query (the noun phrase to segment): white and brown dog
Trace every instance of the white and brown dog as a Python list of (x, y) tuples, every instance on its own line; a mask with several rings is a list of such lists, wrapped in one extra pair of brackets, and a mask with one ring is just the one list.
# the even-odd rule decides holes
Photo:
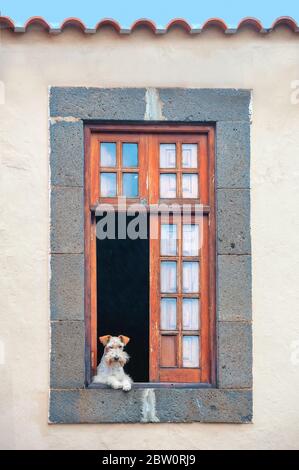
[(92, 383), (100, 383), (108, 385), (114, 389), (122, 389), (125, 391), (131, 390), (132, 380), (124, 371), (123, 367), (128, 362), (129, 358), (128, 354), (124, 350), (124, 348), (130, 339), (123, 335), (117, 336), (106, 335), (99, 338), (100, 342), (104, 345), (104, 353), (100, 362), (97, 368), (97, 375), (93, 377)]

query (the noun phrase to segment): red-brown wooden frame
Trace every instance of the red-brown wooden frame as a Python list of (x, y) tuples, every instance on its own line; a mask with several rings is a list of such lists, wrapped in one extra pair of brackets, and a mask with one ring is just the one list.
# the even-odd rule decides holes
[[(99, 202), (97, 178), (99, 165), (98, 147), (97, 142), (100, 135), (109, 141), (112, 136), (124, 138), (128, 141), (136, 141), (136, 136), (143, 134), (147, 138), (141, 142), (147, 146), (146, 151), (149, 157), (149, 162), (153, 162), (158, 153), (155, 149), (159, 140), (169, 140), (169, 136), (175, 134), (175, 140), (181, 134), (184, 140), (190, 136), (192, 141), (200, 141), (200, 151), (206, 154), (208, 164), (206, 169), (207, 173), (204, 184), (204, 175), (200, 174), (200, 188), (201, 202), (204, 206), (204, 218), (208, 219), (208, 223), (204, 224), (204, 236), (209, 241), (205, 248), (208, 261), (207, 287), (202, 285), (202, 289), (206, 289), (209, 301), (207, 310), (202, 318), (201, 345), (201, 375), (194, 375), (194, 385), (207, 384), (216, 385), (216, 346), (215, 323), (215, 206), (214, 186), (215, 143), (213, 126), (165, 124), (157, 125), (140, 124), (136, 125), (126, 124), (86, 124), (84, 133), (85, 143), (84, 208), (85, 214), (85, 312), (86, 334), (86, 366), (87, 373), (86, 382), (89, 383), (97, 365), (97, 309), (96, 274), (96, 236), (95, 209)], [(159, 366), (157, 354), (159, 348), (159, 337), (155, 332), (157, 325), (157, 320), (151, 313), (150, 324), (150, 381), (157, 382), (162, 380), (157, 372)], [(159, 200), (157, 191), (149, 195), (146, 190), (146, 184), (145, 179), (140, 185), (140, 193), (138, 201), (146, 201), (147, 210), (155, 202)], [(182, 372), (177, 376), (164, 374), (162, 381), (168, 381), (169, 385), (179, 382), (183, 383), (193, 382), (193, 378)], [(160, 298), (156, 295), (150, 297), (150, 311), (159, 312), (159, 307), (155, 306), (155, 302), (160, 302)], [(151, 246), (151, 260), (159, 256), (159, 241)], [(149, 179), (159, 179), (159, 173), (154, 168), (149, 168)], [(157, 273), (150, 268), (150, 283), (156, 282)], [(159, 214), (151, 215), (151, 228), (158, 222)], [(200, 201), (184, 199), (180, 203), (188, 204)], [(100, 201), (116, 205), (116, 200), (110, 199)], [(145, 147), (138, 155), (145, 155)], [(172, 199), (167, 202), (176, 203), (178, 199)], [(129, 203), (138, 202), (130, 198)], [(161, 136), (169, 133), (168, 137)], [(185, 370), (190, 373), (190, 368)], [(158, 188), (157, 183), (153, 186)], [(156, 156), (152, 155), (154, 151)]]

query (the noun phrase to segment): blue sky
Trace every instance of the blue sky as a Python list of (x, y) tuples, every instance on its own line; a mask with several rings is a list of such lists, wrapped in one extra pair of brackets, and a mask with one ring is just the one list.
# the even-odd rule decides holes
[(19, 24), (23, 24), (30, 16), (44, 16), (48, 22), (55, 24), (59, 23), (67, 17), (73, 16), (81, 18), (87, 25), (92, 27), (102, 18), (107, 17), (117, 19), (123, 27), (130, 26), (134, 20), (143, 17), (152, 19), (159, 25), (164, 26), (171, 18), (182, 17), (188, 20), (192, 25), (198, 25), (211, 17), (219, 17), (225, 20), (229, 26), (235, 26), (244, 16), (253, 16), (259, 18), (265, 27), (269, 27), (275, 18), (282, 16), (291, 16), (299, 23), (299, 0), (293, 0), (184, 0), (82, 0), (0, 0), (0, 11), (3, 16), (9, 16)]

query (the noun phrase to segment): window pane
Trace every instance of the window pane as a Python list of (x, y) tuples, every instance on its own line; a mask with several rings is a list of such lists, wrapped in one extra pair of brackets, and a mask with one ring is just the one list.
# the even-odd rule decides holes
[(136, 173), (123, 173), (123, 195), (129, 198), (137, 197), (138, 195), (138, 174)]
[(101, 173), (100, 185), (101, 187), (101, 196), (104, 197), (112, 197), (116, 196), (116, 173)]
[(160, 144), (160, 168), (175, 168), (176, 166), (176, 145), (174, 144)]
[(122, 146), (122, 163), (124, 168), (137, 167), (138, 165), (138, 144), (136, 143), (123, 143)]
[(161, 336), (160, 362), (162, 368), (163, 367), (176, 367), (177, 365), (177, 337), (175, 336)]
[(174, 174), (161, 174), (160, 177), (160, 197), (163, 198), (175, 198), (176, 196), (176, 175)]
[(183, 367), (199, 367), (199, 337), (197, 336), (183, 336)]
[(189, 299), (185, 298), (184, 300), (183, 298), (183, 329), (186, 330), (198, 330), (199, 328), (199, 300), (197, 299)]
[(161, 264), (161, 291), (165, 293), (172, 293), (176, 292), (177, 288), (177, 273), (176, 262), (170, 261), (162, 261)]
[(115, 167), (116, 165), (116, 143), (104, 142), (100, 144), (100, 163), (101, 167)]
[(197, 198), (198, 196), (198, 175), (196, 174), (183, 174), (182, 177), (182, 193), (184, 198)]
[(197, 144), (182, 144), (182, 167), (185, 168), (197, 168)]
[(183, 255), (186, 256), (198, 256), (199, 252), (199, 225), (195, 224), (183, 224)]
[(192, 262), (183, 262), (183, 292), (188, 293), (194, 293), (199, 291), (199, 264), (200, 263), (191, 261)]
[(164, 330), (175, 330), (176, 328), (176, 299), (164, 298), (162, 299), (161, 300), (161, 329)]
[(175, 223), (174, 225), (162, 224), (161, 227), (161, 255), (171, 256), (175, 256), (177, 253), (177, 226)]

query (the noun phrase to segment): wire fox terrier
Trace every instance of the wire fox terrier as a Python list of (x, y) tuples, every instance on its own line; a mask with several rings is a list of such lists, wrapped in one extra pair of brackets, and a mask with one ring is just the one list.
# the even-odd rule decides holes
[(131, 390), (132, 380), (124, 371), (123, 367), (128, 362), (129, 358), (128, 354), (123, 349), (129, 341), (131, 339), (123, 335), (117, 336), (106, 335), (99, 338), (100, 342), (104, 345), (104, 353), (97, 368), (97, 375), (94, 376), (92, 382), (95, 383), (100, 383), (108, 385), (114, 389), (122, 389), (125, 391)]

